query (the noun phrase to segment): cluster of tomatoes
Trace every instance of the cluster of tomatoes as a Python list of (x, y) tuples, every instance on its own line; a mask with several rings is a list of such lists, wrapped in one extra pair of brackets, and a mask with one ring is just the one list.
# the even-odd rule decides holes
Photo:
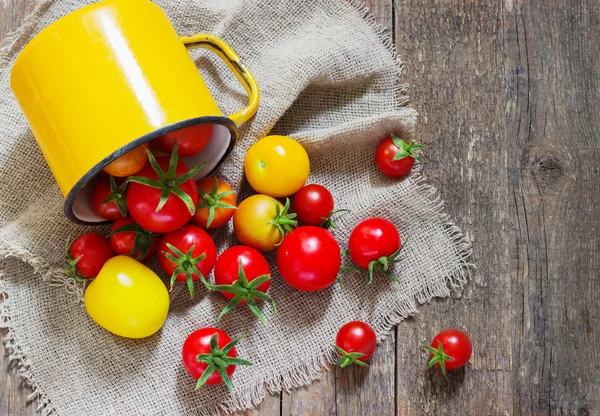
[[(150, 336), (162, 326), (168, 312), (169, 296), (157, 275), (141, 264), (156, 253), (162, 269), (170, 276), (171, 289), (176, 281), (186, 282), (191, 298), (197, 281), (209, 290), (221, 292), (229, 301), (218, 317), (217, 321), (238, 305), (246, 305), (261, 321), (265, 318), (258, 303), (265, 300), (276, 312), (274, 300), (266, 293), (271, 283), (271, 270), (262, 253), (276, 249), (277, 267), (283, 279), (295, 289), (312, 292), (325, 289), (337, 280), (340, 271), (357, 270), (342, 265), (342, 254), (346, 252), (358, 267), (367, 270), (369, 285), (377, 269), (398, 281), (391, 269), (400, 259), (399, 254), (404, 245), (394, 224), (383, 218), (369, 218), (359, 223), (350, 235), (347, 252), (343, 251), (328, 227), (335, 227), (331, 216), (345, 209), (335, 209), (333, 195), (324, 187), (317, 184), (306, 185), (310, 169), (308, 154), (296, 141), (285, 136), (268, 136), (255, 143), (246, 154), (244, 165), (246, 179), (257, 193), (238, 204), (232, 188), (220, 178), (193, 179), (204, 164), (190, 168), (178, 158), (194, 155), (204, 148), (212, 136), (212, 126), (202, 125), (189, 128), (161, 137), (149, 145), (141, 146), (120, 157), (105, 168), (106, 176), (100, 178), (92, 190), (91, 206), (98, 215), (114, 222), (108, 239), (97, 233), (83, 234), (67, 249), (68, 271), (78, 278), (94, 279), (86, 289), (85, 304), (90, 316), (104, 328), (119, 335), (131, 337)], [(197, 380), (197, 385), (224, 383), (232, 390), (229, 378), (237, 365), (252, 365), (238, 357), (235, 347), (242, 337), (233, 339), (217, 328), (202, 328), (189, 335), (183, 345), (182, 359), (187, 370)], [(361, 365), (374, 353), (376, 342), (375, 332), (365, 323), (353, 321), (341, 328), (335, 346), (341, 357), (341, 367), (354, 363)], [(410, 172), (416, 157), (414, 152), (424, 146), (392, 136), (381, 143), (376, 152), (376, 163), (381, 172), (390, 177), (404, 176)], [(230, 247), (218, 255), (215, 244), (207, 231), (227, 224), (232, 217), (234, 234), (241, 245)], [(206, 279), (214, 269), (214, 284)], [(442, 357), (435, 362), (443, 364), (447, 358)]]

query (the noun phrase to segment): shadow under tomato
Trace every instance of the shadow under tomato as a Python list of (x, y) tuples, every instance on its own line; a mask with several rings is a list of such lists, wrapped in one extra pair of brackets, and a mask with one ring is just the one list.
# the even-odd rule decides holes
[(466, 368), (469, 364), (467, 365), (455, 370), (449, 371), (446, 372), (446, 376), (444, 376), (440, 368), (436, 365), (428, 369), (425, 369), (426, 373), (424, 388), (425, 391), (432, 392), (440, 399), (457, 395), (465, 380)]
[[(202, 401), (202, 405), (208, 406), (212, 406), (216, 401), (221, 402), (225, 401), (232, 396), (224, 384), (210, 385), (206, 385), (196, 390), (197, 380), (192, 377), (185, 368), (180, 356), (173, 358), (180, 361), (176, 371), (176, 395), (182, 411), (189, 410), (191, 404), (201, 405), (197, 402)], [(210, 394), (206, 394), (209, 390)]]

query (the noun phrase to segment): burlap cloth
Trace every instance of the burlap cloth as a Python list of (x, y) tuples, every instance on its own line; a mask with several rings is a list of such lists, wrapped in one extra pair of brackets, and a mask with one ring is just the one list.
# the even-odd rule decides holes
[[(417, 311), (415, 306), (436, 296), (448, 296), (452, 287), (460, 287), (467, 279), (469, 246), (459, 230), (445, 216), (434, 188), (426, 183), (417, 168), (406, 181), (386, 180), (375, 168), (373, 155), (376, 144), (388, 133), (411, 134), (418, 114), (407, 104), (406, 87), (398, 82), (403, 63), (394, 54), (389, 35), (377, 27), (361, 4), (339, 0), (301, 2), (294, 0), (158, 1), (180, 34), (206, 32), (222, 37), (241, 55), (260, 83), (262, 98), (256, 117), (243, 128), (238, 146), (218, 174), (238, 189), (240, 200), (251, 193), (242, 179), (242, 162), (248, 146), (271, 131), (294, 136), (309, 152), (311, 168), (310, 182), (323, 184), (331, 190), (338, 206), (352, 209), (350, 214), (340, 215), (335, 233), (343, 248), (354, 225), (371, 215), (390, 218), (410, 241), (404, 253), (406, 260), (395, 269), (402, 282), (398, 284), (379, 274), (370, 288), (365, 286), (365, 275), (346, 275), (343, 291), (338, 284), (319, 293), (301, 293), (283, 282), (269, 254), (274, 280), (270, 290), (280, 313), (274, 317), (270, 306), (262, 307), (269, 323), (263, 326), (245, 307), (228, 314), (219, 326), (233, 337), (247, 332), (250, 336), (238, 345), (239, 355), (254, 362), (254, 366), (239, 368), (232, 379), (236, 396), (231, 396), (223, 386), (208, 386), (197, 392), (179, 357), (185, 336), (199, 327), (214, 325), (217, 314), (227, 302), (219, 293), (208, 294), (198, 286), (196, 299), (190, 302), (183, 284), (174, 289), (169, 317), (161, 331), (146, 340), (130, 340), (111, 335), (89, 319), (81, 301), (84, 287), (62, 274), (64, 246), (67, 236), (82, 233), (86, 229), (69, 223), (62, 215), (63, 199), (9, 89), (9, 75), (14, 58), (31, 37), (55, 20), (89, 2), (77, 0), (44, 1), (5, 45), (0, 63), (0, 255), (2, 262), (0, 323), (11, 360), (15, 360), (43, 414), (80, 415), (211, 415), (220, 411), (242, 410), (261, 403), (266, 393), (307, 385), (319, 377), (323, 366), (336, 360), (331, 344), (340, 325), (356, 318), (371, 323), (382, 340), (394, 325)], [(246, 94), (231, 73), (208, 51), (195, 51), (193, 57), (225, 114), (244, 106)], [(230, 226), (212, 233), (220, 251), (234, 242)]]

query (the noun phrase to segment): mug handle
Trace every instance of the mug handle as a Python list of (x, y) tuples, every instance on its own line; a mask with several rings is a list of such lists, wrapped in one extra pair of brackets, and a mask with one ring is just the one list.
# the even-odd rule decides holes
[(187, 49), (205, 48), (210, 50), (217, 54), (227, 65), (232, 71), (236, 77), (244, 87), (248, 96), (248, 105), (242, 110), (228, 116), (236, 125), (241, 125), (252, 117), (256, 113), (260, 97), (260, 94), (257, 82), (255, 78), (241, 59), (230, 46), (218, 37), (208, 34), (195, 34), (190, 36), (181, 36), (180, 38)]

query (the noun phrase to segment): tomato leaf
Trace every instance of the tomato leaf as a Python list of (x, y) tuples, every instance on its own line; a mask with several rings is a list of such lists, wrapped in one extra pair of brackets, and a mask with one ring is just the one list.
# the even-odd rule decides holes
[(417, 154), (417, 151), (428, 146), (426, 145), (417, 143), (412, 139), (409, 144), (404, 140), (392, 134), (392, 140), (395, 146), (399, 149), (391, 160), (395, 161), (400, 160), (408, 157), (412, 157), (420, 163), (422, 162)]
[(356, 352), (347, 352), (341, 348), (336, 345), (332, 345), (338, 352), (342, 358), (338, 361), (337, 365), (344, 368), (351, 364), (356, 364), (360, 366), (364, 366), (368, 367), (370, 365), (358, 359), (366, 355), (364, 353)]

